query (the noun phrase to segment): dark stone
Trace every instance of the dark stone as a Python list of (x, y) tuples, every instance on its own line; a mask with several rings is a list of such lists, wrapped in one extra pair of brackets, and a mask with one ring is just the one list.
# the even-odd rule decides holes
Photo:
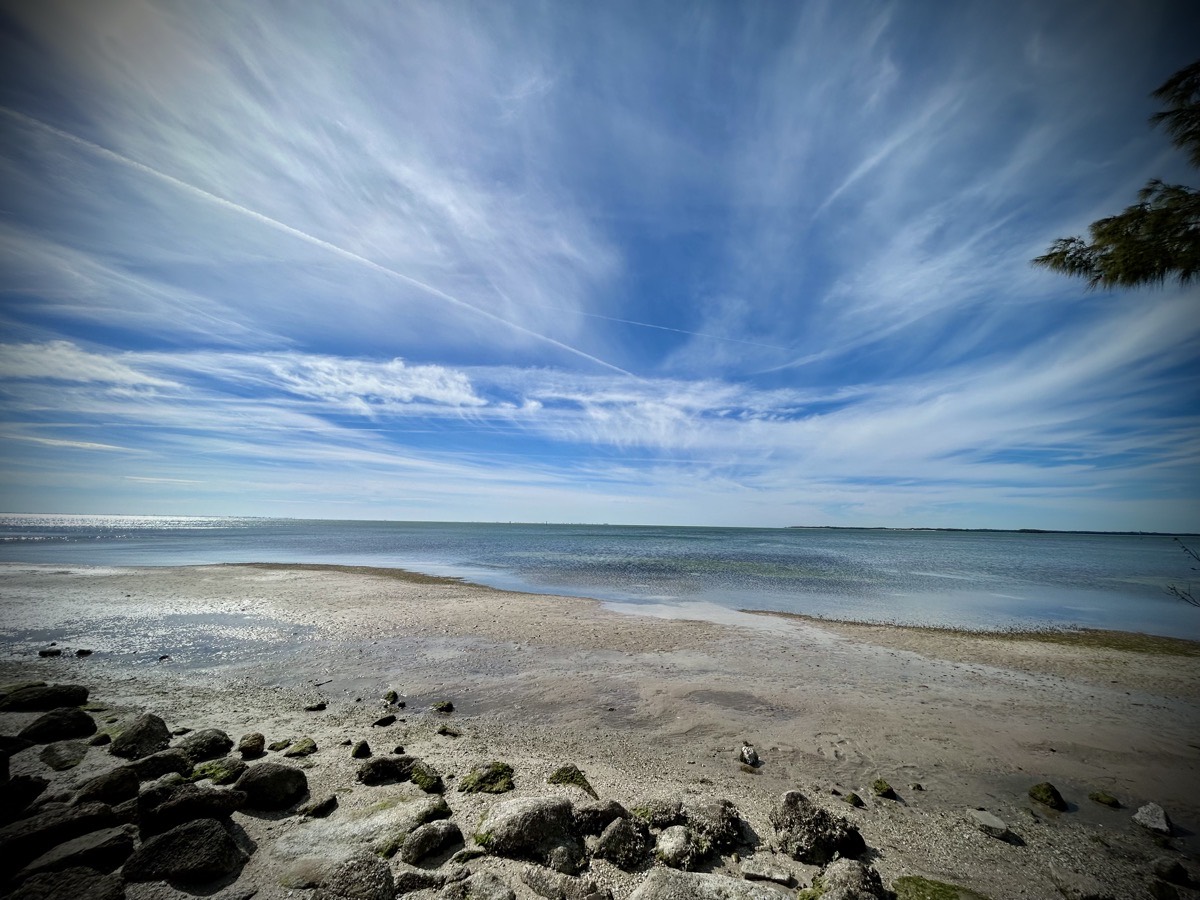
[(644, 830), (628, 818), (616, 818), (608, 824), (598, 838), (593, 854), (597, 858), (604, 859), (626, 871), (632, 871), (640, 866), (645, 859), (649, 849), (649, 840)]
[(366, 761), (359, 766), (356, 777), (358, 781), (366, 785), (378, 785), (403, 782), (410, 780), (413, 768), (418, 761), (415, 757), (404, 755), (399, 756), (377, 757)]
[(125, 825), (86, 834), (63, 843), (43, 854), (25, 867), (21, 875), (62, 870), (77, 867), (85, 867), (108, 873), (119, 867), (132, 854), (134, 847), (134, 830), (131, 826)]
[(1089, 793), (1089, 799), (1096, 803), (1116, 809), (1121, 807), (1121, 803), (1117, 798), (1105, 791), (1100, 790)]
[(91, 779), (83, 784), (76, 796), (75, 803), (96, 801), (115, 805), (137, 796), (140, 786), (138, 776), (128, 767), (118, 767)]
[(303, 798), (308, 791), (307, 777), (303, 771), (294, 767), (270, 762), (263, 762), (249, 767), (236, 783), (236, 787), (247, 794), (246, 808), (261, 810), (280, 810), (291, 806)]
[(39, 650), (38, 653), (39, 657), (44, 658), (60, 657), (62, 654), (62, 648), (49, 648)]
[(89, 746), (104, 746), (110, 744), (112, 739), (110, 733), (102, 732), (91, 737), (87, 742)]
[(291, 739), (281, 740), (275, 741), (268, 745), (268, 749), (273, 752), (284, 750), (291, 746), (293, 742)]
[(1056, 811), (1065, 811), (1068, 807), (1058, 790), (1050, 782), (1042, 782), (1031, 787), (1028, 793), (1030, 798)]
[(770, 820), (777, 833), (779, 846), (781, 850), (799, 861), (814, 865), (825, 865), (837, 856), (856, 857), (866, 849), (864, 840), (856, 827), (846, 819), (834, 815), (814, 804), (798, 791), (789, 791), (782, 795), (776, 806), (770, 813)]
[(397, 717), (393, 714), (387, 714), (372, 723), (373, 727), (386, 727), (396, 723)]
[(247, 768), (247, 764), (241, 760), (229, 757), (209, 760), (196, 765), (190, 777), (191, 781), (207, 780), (216, 785), (225, 785), (234, 783)]
[(185, 777), (191, 774), (193, 766), (189, 757), (181, 750), (172, 748), (154, 753), (134, 761), (127, 766), (138, 777), (139, 781), (147, 781), (159, 778), (165, 775), (172, 773)]
[(706, 851), (720, 851), (733, 847), (740, 839), (742, 823), (737, 807), (727, 799), (708, 799), (685, 802), (681, 808), (687, 825), (700, 836), (703, 844), (707, 845)]
[(83, 658), (88, 657), (92, 655), (94, 651), (90, 649), (81, 648), (76, 650), (76, 656), (79, 658)]
[(125, 900), (124, 882), (119, 874), (104, 875), (94, 869), (86, 868), (71, 868), (56, 872), (35, 874), (23, 881), (13, 893), (8, 895), (9, 900), (62, 900), (67, 897), (83, 900)]
[(226, 829), (215, 819), (199, 819), (181, 825), (147, 840), (125, 863), (123, 874), (126, 880), (136, 882), (174, 880), (187, 883), (200, 883), (210, 881), (238, 870), (248, 857), (237, 845)]
[(33, 746), (33, 742), (27, 739), (9, 735), (0, 735), (0, 757), (7, 758), (23, 750)]
[(313, 739), (309, 737), (304, 737), (297, 741), (284, 751), (283, 756), (290, 758), (299, 758), (308, 756), (316, 753), (318, 749), (317, 745)]
[(186, 753), (193, 763), (219, 758), (226, 755), (233, 746), (233, 741), (225, 732), (218, 729), (204, 729), (190, 733), (179, 742), (176, 747)]
[(515, 893), (502, 878), (492, 872), (482, 871), (473, 874), (465, 879), (448, 884), (438, 896), (443, 900), (515, 900)]
[(42, 762), (56, 771), (64, 771), (78, 765), (86, 757), (87, 745), (78, 741), (61, 741), (45, 746), (38, 756)]
[(0, 829), (0, 867), (7, 867), (7, 871), (17, 871), (29, 862), (59, 844), (85, 834), (114, 826), (117, 821), (110, 806), (100, 803), (85, 803), (74, 807), (44, 811), (31, 817), (16, 821)]
[(110, 752), (116, 756), (133, 760), (139, 760), (168, 748), (171, 736), (164, 721), (159, 717), (151, 713), (144, 713), (112, 741)]
[(239, 741), (237, 747), (237, 751), (241, 756), (245, 760), (255, 759), (264, 755), (266, 742), (264, 737), (261, 733), (253, 732), (242, 736)]
[(387, 861), (366, 853), (354, 856), (340, 864), (334, 869), (313, 894), (313, 900), (393, 900), (396, 892), (392, 873)]
[(0, 825), (17, 818), (44, 792), (49, 782), (40, 776), (18, 775), (0, 785)]
[(36, 744), (47, 744), (57, 741), (88, 737), (97, 731), (96, 723), (87, 713), (75, 707), (61, 707), (53, 710), (42, 715), (20, 731), (18, 737)]
[(1178, 885), (1187, 886), (1190, 882), (1190, 877), (1185, 867), (1176, 859), (1164, 856), (1151, 861), (1151, 870), (1154, 876), (1167, 882)]
[(483, 766), (476, 767), (463, 777), (458, 786), (459, 792), (475, 793), (479, 792), (490, 793), (504, 793), (514, 789), (512, 777), (514, 773), (512, 767), (505, 762), (494, 761)]
[(462, 832), (455, 823), (445, 820), (437, 820), (422, 825), (413, 830), (404, 840), (399, 849), (400, 860), (414, 864), (427, 857), (444, 851), (449, 847), (463, 842)]
[(363, 740), (358, 740), (353, 746), (350, 754), (353, 759), (366, 759), (371, 757), (371, 750), (367, 741)]
[(594, 835), (602, 833), (609, 824), (618, 818), (628, 818), (629, 814), (621, 804), (613, 800), (582, 803), (574, 806), (575, 827), (578, 833), (585, 835)]
[(431, 710), (441, 713), (448, 714), (454, 711), (454, 705), (451, 701), (445, 700), (434, 703), (430, 706)]
[(327, 707), (326, 701), (318, 701), (305, 706), (303, 710), (310, 712), (324, 711)]
[(301, 815), (316, 818), (323, 818), (327, 817), (338, 808), (339, 803), (336, 795), (331, 794), (308, 803), (299, 808), (297, 812)]
[(161, 833), (185, 822), (200, 819), (224, 819), (247, 804), (247, 794), (241, 790), (226, 790), (202, 787), (190, 784), (180, 784), (166, 788), (166, 797), (161, 799), (157, 790), (146, 791), (139, 799), (139, 822), (143, 836)]
[(412, 782), (424, 792), (430, 794), (441, 794), (444, 790), (444, 783), (440, 774), (429, 763), (419, 759), (413, 765), (410, 776)]

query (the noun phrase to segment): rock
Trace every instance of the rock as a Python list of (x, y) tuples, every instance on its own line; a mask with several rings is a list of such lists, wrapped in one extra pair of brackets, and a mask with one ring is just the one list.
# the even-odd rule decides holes
[(176, 774), (182, 777), (189, 776), (193, 769), (193, 765), (189, 757), (182, 751), (178, 749), (169, 749), (157, 752), (131, 762), (127, 767), (135, 774), (140, 781), (150, 781), (169, 774)]
[(291, 746), (293, 742), (291, 739), (285, 739), (272, 742), (266, 748), (273, 752), (284, 750)]
[(796, 860), (815, 865), (825, 865), (836, 856), (854, 857), (865, 851), (865, 843), (857, 828), (844, 818), (834, 815), (814, 804), (797, 790), (784, 793), (770, 814), (770, 821), (776, 831), (780, 849)]
[(1066, 900), (1115, 900), (1112, 894), (1104, 888), (1096, 878), (1061, 867), (1052, 862), (1048, 865), (1051, 880)]
[(450, 846), (464, 842), (462, 832), (456, 824), (447, 820), (437, 820), (419, 826), (405, 838), (399, 849), (399, 858), (407, 863), (414, 864), (429, 856), (440, 853)]
[(96, 723), (86, 712), (74, 707), (61, 707), (45, 713), (26, 726), (18, 733), (18, 737), (34, 744), (48, 744), (58, 741), (88, 737), (97, 731)]
[(85, 834), (118, 825), (110, 805), (98, 803), (86, 803), (73, 807), (47, 810), (0, 828), (0, 868), (14, 872), (59, 844)]
[(383, 699), (385, 704), (391, 705), (395, 705), (399, 699), (399, 694), (393, 689), (389, 689), (385, 694)]
[(332, 814), (339, 806), (337, 795), (330, 794), (301, 806), (298, 810), (298, 814), (312, 818), (325, 818)]
[(641, 820), (651, 828), (663, 828), (682, 823), (683, 819), (680, 801), (661, 798), (651, 798), (634, 803), (630, 809), (632, 815)]
[(1098, 804), (1110, 807), (1115, 809), (1121, 807), (1120, 801), (1112, 795), (1104, 791), (1094, 791), (1088, 794), (1090, 800)]
[(387, 862), (377, 857), (365, 853), (353, 856), (336, 867), (313, 894), (313, 900), (394, 900), (395, 886), (391, 870)]
[(512, 767), (506, 763), (499, 761), (493, 761), (485, 766), (473, 768), (460, 782), (458, 788), (460, 792), (474, 793), (478, 792), (491, 793), (501, 793), (513, 790), (514, 786), (512, 779), (513, 773)]
[(1050, 782), (1041, 782), (1031, 787), (1028, 793), (1030, 798), (1056, 811), (1065, 811), (1068, 807), (1058, 790)]
[(611, 892), (602, 888), (594, 879), (563, 874), (541, 866), (526, 866), (521, 872), (521, 879), (535, 893), (549, 900), (604, 900), (611, 897)]
[(234, 783), (248, 768), (247, 764), (241, 760), (231, 757), (225, 757), (202, 762), (195, 766), (189, 778), (193, 781), (207, 780), (216, 785), (226, 785)]
[(968, 815), (973, 825), (979, 830), (992, 837), (1007, 841), (1011, 836), (1011, 832), (1005, 822), (993, 814), (984, 810), (970, 810)]
[(87, 742), (89, 746), (104, 746), (110, 744), (112, 739), (110, 734), (103, 731), (92, 736)]
[(621, 804), (613, 800), (582, 803), (574, 806), (575, 829), (579, 834), (590, 835), (599, 834), (605, 830), (611, 822), (619, 818), (626, 818), (630, 815)]
[(756, 767), (760, 765), (760, 758), (755, 748), (752, 745), (746, 744), (741, 747), (739, 755), (739, 760), (742, 764), (747, 765), (752, 767)]
[(658, 835), (654, 853), (656, 859), (664, 865), (676, 869), (690, 870), (700, 858), (706, 855), (707, 847), (698, 842), (692, 831), (684, 825), (674, 825), (663, 829)]
[(248, 858), (221, 823), (213, 819), (199, 819), (178, 826), (164, 833), (153, 836), (143, 843), (125, 863), (122, 873), (127, 881), (137, 882), (175, 880), (187, 883), (200, 883), (212, 880), (239, 870)]
[(702, 839), (699, 843), (706, 846), (706, 853), (713, 850), (719, 851), (732, 847), (740, 839), (742, 822), (738, 810), (729, 799), (708, 799), (706, 800), (690, 800), (682, 804), (681, 812), (688, 826)]
[(317, 701), (304, 706), (304, 710), (310, 712), (324, 711), (327, 707), (326, 701)]
[(0, 711), (15, 712), (48, 711), (63, 707), (77, 707), (87, 702), (89, 689), (83, 685), (30, 683), (0, 697)]
[(370, 758), (372, 754), (368, 742), (364, 740), (360, 740), (353, 744), (350, 755), (353, 759), (365, 759)]
[(414, 757), (401, 755), (398, 756), (377, 757), (367, 760), (359, 766), (356, 777), (359, 782), (366, 785), (379, 785), (404, 782), (410, 780), (414, 766), (419, 760)]
[(17, 753), (34, 745), (32, 741), (12, 735), (0, 735), (0, 757), (6, 759)]
[(1148, 803), (1137, 810), (1133, 817), (1134, 822), (1152, 832), (1168, 836), (1172, 835), (1172, 824), (1165, 810), (1156, 803)]
[(477, 872), (464, 880), (449, 884), (438, 896), (448, 900), (515, 900), (515, 894), (506, 882), (492, 872)]
[(461, 737), (462, 733), (459, 729), (447, 724), (440, 724), (436, 731), (438, 735), (456, 738)]
[(1189, 885), (1191, 879), (1186, 869), (1178, 860), (1162, 855), (1151, 862), (1151, 872), (1157, 878), (1173, 884), (1184, 886)]
[(139, 760), (168, 748), (171, 736), (164, 721), (159, 717), (151, 713), (145, 713), (139, 717), (126, 729), (114, 739), (110, 747), (110, 752), (119, 757), (134, 760)]
[(372, 727), (387, 727), (395, 723), (397, 719), (397, 716), (393, 714), (388, 714), (372, 722)]
[(433, 703), (430, 708), (433, 711), (445, 714), (448, 714), (454, 711), (454, 705), (451, 701), (446, 700)]
[(765, 881), (779, 884), (789, 888), (796, 882), (792, 872), (772, 860), (771, 856), (764, 854), (755, 854), (742, 860), (740, 864), (740, 870), (744, 879), (755, 881)]
[(598, 795), (592, 787), (583, 772), (576, 766), (572, 764), (567, 764), (554, 771), (547, 779), (547, 783), (558, 785), (572, 785), (582, 790), (594, 799), (599, 800)]
[(410, 776), (411, 781), (425, 793), (440, 794), (444, 792), (444, 784), (441, 776), (432, 766), (422, 760), (417, 760), (413, 765)]
[(155, 791), (148, 791), (139, 798), (139, 822), (143, 836), (161, 833), (185, 822), (201, 819), (225, 819), (247, 804), (247, 793), (241, 790), (226, 790), (202, 787), (191, 784), (181, 784), (166, 788), (163, 795)]
[(241, 756), (243, 760), (255, 759), (264, 755), (266, 742), (263, 734), (255, 732), (245, 734), (241, 737), (237, 745), (237, 751)]
[(884, 889), (878, 872), (864, 865), (856, 860), (843, 858), (833, 861), (813, 881), (813, 887), (823, 892), (817, 895), (824, 900), (885, 900), (890, 895)]
[(289, 758), (299, 758), (308, 756), (317, 752), (318, 748), (315, 742), (312, 738), (306, 736), (297, 741), (284, 751), (283, 756)]
[(76, 654), (75, 655), (79, 658), (85, 658), (90, 656), (95, 652), (91, 649), (87, 649), (81, 648), (76, 650)]
[(121, 866), (134, 850), (134, 830), (131, 826), (125, 825), (86, 834), (58, 845), (28, 864), (22, 871), (21, 876), (44, 872), (49, 872), (78, 867), (85, 867), (107, 873)]
[(114, 805), (137, 796), (140, 784), (136, 775), (129, 767), (118, 767), (93, 778), (83, 784), (77, 793), (75, 800), (77, 804), (86, 802), (97, 801)]
[(781, 900), (781, 894), (776, 888), (753, 882), (724, 876), (680, 871), (656, 867), (630, 895), (628, 900)]
[(40, 776), (18, 775), (0, 784), (0, 826), (21, 816), (24, 812), (45, 790), (49, 782)]
[(8, 900), (62, 900), (66, 898), (77, 898), (83, 900), (125, 900), (124, 882), (119, 874), (105, 875), (91, 868), (70, 868), (60, 871), (35, 874), (23, 881), (15, 891), (8, 895)]
[(593, 853), (596, 858), (605, 859), (622, 870), (631, 871), (639, 867), (646, 858), (649, 848), (649, 840), (643, 829), (627, 818), (614, 818), (604, 829), (597, 840)]
[(74, 767), (84, 760), (87, 750), (87, 745), (78, 741), (61, 741), (45, 746), (38, 756), (42, 762), (55, 771), (63, 771)]
[(854, 792), (850, 792), (842, 798), (844, 802), (853, 807), (857, 808), (861, 808), (865, 806), (864, 802), (858, 794)]
[(569, 869), (582, 857), (582, 848), (572, 832), (573, 820), (570, 802), (560, 796), (516, 799), (499, 803), (486, 814), (475, 836), (476, 841), (490, 853), (506, 857), (533, 860), (560, 870)]
[(200, 762), (225, 756), (233, 747), (233, 741), (223, 730), (209, 728), (190, 733), (175, 746), (186, 754), (194, 764)]
[(897, 799), (897, 795), (892, 787), (886, 780), (879, 778), (874, 781), (872, 785), (872, 791), (878, 797), (889, 799)]
[(47, 658), (60, 657), (62, 654), (62, 648), (46, 648), (38, 651), (38, 656), (42, 658)]
[(235, 784), (236, 788), (247, 793), (246, 808), (260, 810), (282, 810), (302, 800), (308, 789), (307, 777), (303, 771), (291, 766), (270, 762), (264, 762), (248, 767)]

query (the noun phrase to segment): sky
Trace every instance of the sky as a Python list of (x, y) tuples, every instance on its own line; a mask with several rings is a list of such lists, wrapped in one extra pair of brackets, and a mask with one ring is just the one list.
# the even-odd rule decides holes
[(1108, 293), (1029, 265), (1050, 243), (1128, 205), (1148, 178), (1200, 182), (1164, 134), (1149, 127), (1153, 89), (1197, 56), (1200, 7), (1190, 0), (655, 2), (376, 2), (1, 1), (0, 33), (0, 510), (16, 512), (768, 526), (817, 525), (1200, 531), (1200, 298), (1195, 284)]

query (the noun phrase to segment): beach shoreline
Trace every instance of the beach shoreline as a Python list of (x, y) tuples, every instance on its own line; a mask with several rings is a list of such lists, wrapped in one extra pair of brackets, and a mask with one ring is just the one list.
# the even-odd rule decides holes
[[(512, 592), (398, 570), (318, 565), (236, 564), (189, 567), (0, 566), (6, 651), (0, 677), (84, 683), (113, 707), (153, 709), (173, 724), (279, 734), (306, 731), (320, 746), (309, 777), (329, 786), (351, 777), (344, 738), (376, 738), (369, 724), (388, 688), (402, 693), (411, 712), (388, 735), (449, 773), (462, 773), (485, 757), (505, 758), (517, 771), (518, 795), (540, 796), (554, 764), (577, 763), (602, 796), (627, 803), (644, 796), (716, 794), (731, 799), (766, 842), (769, 808), (782, 792), (795, 787), (858, 823), (885, 881), (911, 873), (963, 884), (992, 897), (1057, 897), (1047, 872), (1051, 860), (1114, 884), (1144, 886), (1149, 858), (1162, 850), (1128, 820), (1141, 803), (1160, 802), (1179, 825), (1173, 853), (1197, 852), (1200, 682), (1187, 642), (1120, 650), (1104, 640), (1072, 645), (1030, 638), (812, 620), (767, 613), (737, 613), (718, 622), (632, 614), (598, 601)], [(990, 839), (965, 822), (969, 809), (993, 811), (1023, 835), (1024, 847)], [(259, 897), (280, 896), (279, 860), (266, 853), (242, 875), (261, 883)], [(1058, 786), (1071, 806), (1054, 815), (1028, 799), (1027, 788), (1046, 779)], [(428, 705), (452, 698), (458, 739), (439, 735)], [(49, 643), (93, 650), (91, 657), (42, 659), (36, 653)], [(450, 793), (450, 804), (464, 821), (483, 814), (485, 802)], [(763, 765), (748, 772), (736, 760), (743, 740), (757, 747)], [(901, 801), (871, 798), (870, 785), (878, 777), (892, 782)], [(1117, 795), (1125, 808), (1113, 811), (1087, 799), (1097, 789)], [(849, 808), (833, 792), (866, 796), (866, 809)], [(14, 772), (39, 765), (27, 752), (14, 757)], [(637, 884), (612, 871), (615, 896)], [(326, 711), (306, 714), (302, 707), (320, 699)], [(65, 786), (79, 778), (70, 772), (54, 776)]]

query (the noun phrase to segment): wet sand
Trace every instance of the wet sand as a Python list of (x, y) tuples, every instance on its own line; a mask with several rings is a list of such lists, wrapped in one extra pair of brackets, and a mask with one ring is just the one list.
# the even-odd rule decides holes
[[(33, 678), (88, 684), (99, 701), (157, 712), (171, 724), (282, 736), (310, 734), (321, 747), (309, 776), (318, 787), (353, 781), (344, 738), (402, 744), (448, 773), (464, 773), (474, 763), (500, 757), (516, 767), (519, 795), (545, 792), (545, 775), (566, 761), (579, 764), (602, 797), (627, 803), (639, 797), (713, 795), (731, 798), (765, 841), (772, 836), (766, 813), (781, 792), (796, 787), (859, 824), (886, 884), (899, 875), (919, 874), (972, 887), (992, 897), (1057, 897), (1047, 871), (1051, 861), (1131, 892), (1143, 891), (1149, 860), (1163, 852), (1129, 817), (1149, 800), (1165, 807), (1179, 828), (1171, 846), (1188, 854), (1200, 848), (1200, 646), (1177, 644), (1118, 650), (1119, 640), (1060, 644), (1037, 639), (836, 623), (696, 607), (697, 620), (643, 614), (656, 610), (570, 598), (519, 594), (390, 570), (265, 565), (164, 568), (0, 566), (4, 681)], [(979, 807), (998, 814), (1022, 837), (1024, 847), (990, 839), (966, 823), (967, 810)], [(369, 728), (389, 687), (403, 694), (409, 713), (384, 737)], [(262, 880), (259, 897), (284, 896), (270, 852), (257, 854), (242, 877)], [(1056, 814), (1028, 800), (1027, 788), (1046, 779), (1056, 784), (1071, 806)], [(450, 698), (461, 739), (438, 735), (429, 703)], [(88, 658), (39, 659), (36, 651), (50, 643), (96, 651)], [(447, 795), (459, 817), (481, 816), (487, 802), (455, 793)], [(756, 746), (764, 764), (748, 773), (735, 760), (743, 740)], [(869, 785), (882, 776), (899, 791), (898, 802), (873, 798)], [(1126, 808), (1112, 811), (1087, 799), (1097, 789), (1118, 796)], [(851, 809), (832, 790), (867, 797), (866, 809)], [(617, 896), (638, 882), (611, 869)], [(324, 698), (327, 711), (306, 714), (303, 705)], [(82, 772), (57, 774), (65, 787), (82, 777)]]

